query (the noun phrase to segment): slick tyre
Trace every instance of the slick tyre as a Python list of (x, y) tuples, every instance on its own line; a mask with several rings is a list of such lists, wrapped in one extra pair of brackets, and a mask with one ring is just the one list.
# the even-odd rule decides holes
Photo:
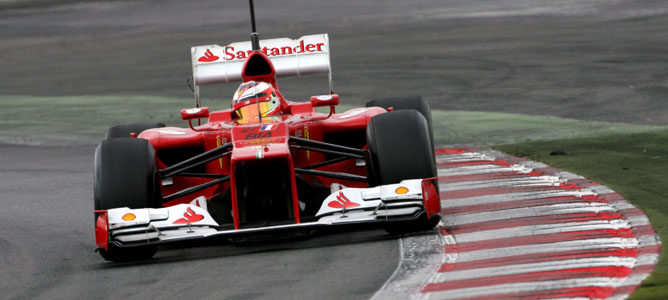
[[(406, 109), (378, 115), (373, 117), (367, 126), (367, 139), (371, 162), (368, 171), (371, 186), (397, 183), (405, 179), (431, 178), (437, 176), (434, 153), (429, 131), (429, 125), (425, 117), (418, 110)], [(439, 221), (439, 216), (429, 219), (424, 214), (416, 220), (406, 221), (396, 221), (387, 223), (384, 228), (388, 233), (397, 234), (429, 229), (433, 228)]]
[(110, 139), (124, 137), (130, 137), (131, 133), (136, 133), (138, 136), (143, 130), (154, 128), (165, 127), (166, 124), (160, 123), (143, 122), (145, 123), (135, 123), (119, 125), (112, 127), (108, 129), (105, 136), (105, 140)]
[(372, 100), (366, 103), (366, 107), (381, 107), (385, 109), (393, 108), (393, 110), (401, 110), (412, 109), (417, 111), (424, 116), (427, 121), (429, 129), (429, 136), (433, 145), (433, 132), (431, 110), (429, 104), (420, 97), (422, 96), (408, 96), (406, 97), (394, 97), (378, 99)]
[(96, 149), (94, 166), (95, 172), (94, 197), (96, 210), (122, 207), (139, 208), (157, 207), (159, 198), (156, 186), (155, 171), (156, 171), (154, 147), (146, 140), (138, 138), (116, 138), (102, 141)]
[[(94, 184), (94, 210), (104, 210), (121, 207), (142, 208), (159, 207), (161, 198), (155, 177), (156, 166), (154, 150), (151, 144), (145, 139), (133, 138), (116, 138), (102, 141), (98, 146), (95, 153), (94, 166), (95, 177)], [(101, 257), (111, 261), (125, 261), (151, 258), (157, 251), (156, 246), (125, 248), (120, 248), (110, 245), (108, 250), (100, 250)]]
[[(366, 107), (370, 107), (375, 106), (387, 109), (391, 108), (395, 111), (413, 109), (418, 111), (427, 120), (429, 131), (429, 137), (431, 142), (432, 152), (434, 152), (436, 146), (434, 140), (433, 127), (430, 105), (420, 97), (422, 96), (408, 96), (406, 97), (392, 97), (373, 100), (366, 103)], [(440, 188), (436, 185), (437, 193)]]

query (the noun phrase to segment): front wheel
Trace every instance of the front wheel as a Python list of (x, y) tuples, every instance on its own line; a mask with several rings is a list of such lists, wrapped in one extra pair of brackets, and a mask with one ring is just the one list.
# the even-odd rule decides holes
[(429, 135), (432, 142), (432, 150), (434, 150), (433, 146), (433, 129), (431, 111), (430, 105), (419, 96), (405, 96), (403, 97), (396, 97), (384, 98), (372, 100), (366, 103), (366, 107), (371, 107), (375, 106), (380, 107), (387, 109), (391, 108), (396, 111), (397, 110), (416, 110), (422, 114), (425, 118), (428, 124), (429, 130)]
[[(155, 152), (153, 147), (147, 140), (138, 138), (116, 138), (102, 141), (98, 146), (95, 153), (94, 167), (95, 171), (94, 192), (94, 210), (105, 210), (114, 208), (125, 207), (133, 209), (159, 207), (161, 203), (160, 191), (155, 178), (156, 167), (155, 162)], [(98, 250), (104, 259), (112, 261), (124, 261), (148, 259), (155, 255), (157, 248), (153, 246), (149, 246), (126, 248), (120, 248), (110, 244), (107, 250), (102, 249)]]
[[(422, 114), (416, 110), (408, 109), (394, 111), (374, 116), (367, 126), (367, 139), (370, 156), (370, 162), (368, 172), (371, 186), (377, 185), (394, 184), (406, 179), (420, 179), (436, 177), (437, 175), (435, 160), (428, 122)], [(391, 222), (386, 224), (385, 229), (390, 234), (404, 233), (432, 228), (438, 223), (440, 216), (434, 216), (428, 220), (424, 215), (416, 220)]]

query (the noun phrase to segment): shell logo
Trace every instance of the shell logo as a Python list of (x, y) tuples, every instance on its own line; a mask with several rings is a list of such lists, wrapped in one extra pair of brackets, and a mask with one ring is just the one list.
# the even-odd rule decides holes
[(125, 221), (132, 221), (136, 219), (136, 215), (135, 215), (132, 213), (127, 213), (123, 215), (122, 218)]
[(395, 193), (398, 194), (405, 194), (409, 192), (409, 189), (405, 187), (401, 186), (396, 189), (395, 188)]

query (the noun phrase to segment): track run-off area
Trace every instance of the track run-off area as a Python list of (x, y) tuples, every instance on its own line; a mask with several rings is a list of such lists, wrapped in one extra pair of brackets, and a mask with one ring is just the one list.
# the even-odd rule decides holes
[(479, 299), (558, 298), (623, 299), (629, 296), (636, 288), (655, 268), (661, 248), (659, 239), (644, 213), (609, 188), (577, 175), (554, 168), (541, 163), (506, 155), (497, 151), (448, 148), (437, 151), (437, 158), (442, 208), (444, 217), (434, 234), (406, 237), (401, 240), (401, 260), (396, 272), (374, 296), (375, 299), (400, 298), (423, 299)]

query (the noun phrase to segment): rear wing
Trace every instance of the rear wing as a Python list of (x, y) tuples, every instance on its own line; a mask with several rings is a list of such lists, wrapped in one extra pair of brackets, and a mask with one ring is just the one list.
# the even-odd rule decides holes
[[(260, 48), (270, 59), (275, 69), (276, 77), (289, 76), (297, 76), (320, 73), (329, 73), (331, 91), (331, 73), (328, 34), (317, 34), (305, 36), (295, 40), (287, 38), (260, 40)], [(193, 75), (193, 82), (196, 87), (209, 84), (242, 81), (242, 69), (246, 59), (252, 50), (251, 41), (233, 43), (226, 46), (212, 45), (196, 46), (191, 48)]]

